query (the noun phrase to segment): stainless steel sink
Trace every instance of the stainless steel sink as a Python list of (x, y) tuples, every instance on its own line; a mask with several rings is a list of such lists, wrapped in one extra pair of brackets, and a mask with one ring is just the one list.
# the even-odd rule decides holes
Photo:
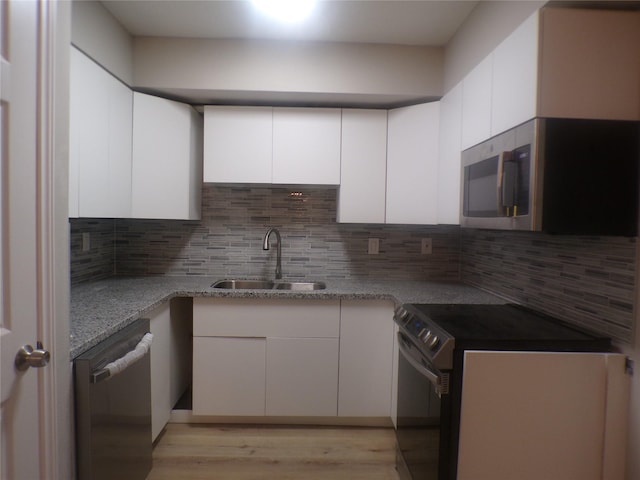
[(212, 288), (225, 289), (273, 289), (274, 285), (274, 282), (266, 280), (245, 280), (227, 279), (218, 281), (212, 284)]
[(278, 290), (306, 291), (310, 291), (321, 290), (326, 289), (326, 284), (323, 282), (279, 282), (275, 284), (274, 288)]
[(211, 285), (212, 288), (221, 289), (259, 289), (268, 290), (272, 289), (279, 290), (302, 291), (313, 291), (326, 289), (326, 284), (323, 282), (291, 282), (287, 281), (281, 282), (275, 282), (267, 280), (254, 280), (227, 279), (223, 280), (220, 280)]

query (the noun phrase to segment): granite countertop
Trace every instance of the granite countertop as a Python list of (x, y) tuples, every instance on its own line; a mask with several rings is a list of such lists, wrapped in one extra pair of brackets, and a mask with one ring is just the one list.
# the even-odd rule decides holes
[(220, 278), (203, 277), (157, 276), (153, 277), (117, 277), (74, 285), (71, 289), (71, 338), (70, 347), (72, 359), (172, 298), (179, 297), (322, 299), (388, 299), (399, 305), (405, 303), (444, 303), (449, 304), (478, 303), (505, 304), (503, 299), (473, 287), (456, 282), (417, 281), (327, 280), (325, 290), (310, 291), (262, 290), (231, 290), (213, 289), (210, 285)]

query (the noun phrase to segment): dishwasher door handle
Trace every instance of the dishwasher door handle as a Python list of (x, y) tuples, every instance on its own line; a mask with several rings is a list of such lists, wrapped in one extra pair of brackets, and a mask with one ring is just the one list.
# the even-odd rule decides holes
[(153, 334), (147, 332), (142, 338), (135, 348), (116, 360), (108, 364), (103, 368), (91, 374), (90, 381), (93, 384), (101, 382), (120, 373), (128, 368), (128, 367), (142, 358), (149, 352), (153, 338)]

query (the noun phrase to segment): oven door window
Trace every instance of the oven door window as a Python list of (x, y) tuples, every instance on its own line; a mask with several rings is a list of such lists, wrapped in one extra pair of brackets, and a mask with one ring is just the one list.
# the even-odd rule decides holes
[(464, 185), (463, 214), (467, 217), (480, 217), (484, 218), (493, 217), (498, 217), (501, 213), (498, 209), (498, 188), (499, 156), (495, 156), (464, 167)]
[(429, 480), (437, 480), (438, 476), (440, 457), (441, 401), (430, 381), (416, 370), (401, 354), (399, 360), (398, 380), (397, 425), (397, 436), (398, 446), (412, 479)]

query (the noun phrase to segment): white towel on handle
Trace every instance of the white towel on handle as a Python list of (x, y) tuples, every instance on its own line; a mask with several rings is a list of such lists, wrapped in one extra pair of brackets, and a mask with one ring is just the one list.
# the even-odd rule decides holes
[(118, 374), (140, 359), (149, 352), (153, 338), (153, 334), (149, 333), (146, 333), (134, 349), (130, 351), (122, 357), (106, 365), (104, 368), (109, 371), (109, 375), (110, 377)]

